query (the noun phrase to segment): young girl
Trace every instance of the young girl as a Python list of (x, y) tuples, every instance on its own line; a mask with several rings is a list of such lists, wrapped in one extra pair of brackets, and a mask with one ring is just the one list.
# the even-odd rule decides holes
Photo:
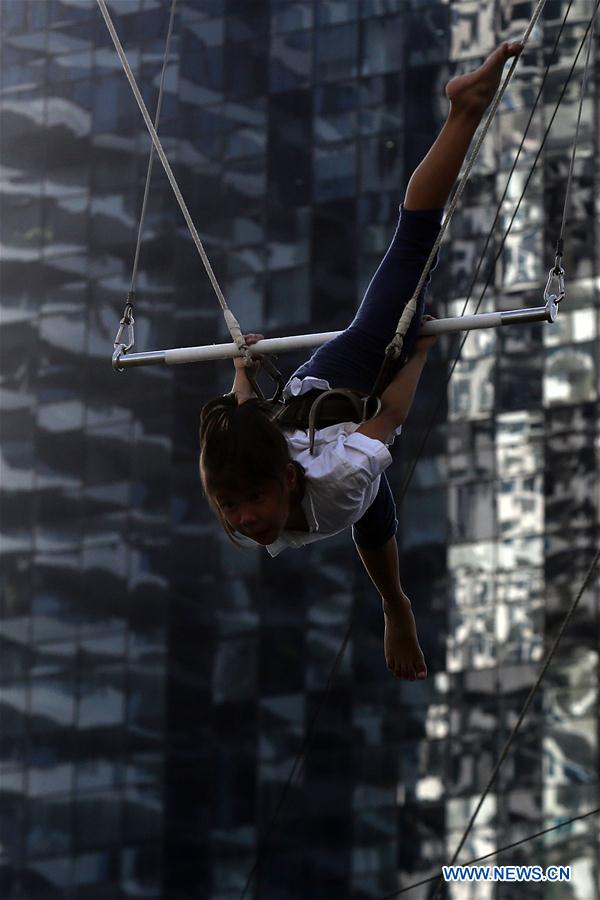
[[(382, 394), (380, 411), (367, 421), (331, 424), (318, 428), (312, 453), (306, 430), (274, 423), (270, 406), (256, 398), (241, 359), (234, 360), (236, 374), (231, 394), (208, 403), (202, 411), (200, 431), (200, 473), (206, 496), (230, 539), (240, 534), (263, 546), (273, 557), (287, 547), (298, 548), (352, 526), (357, 552), (382, 598), (385, 623), (384, 652), (388, 669), (400, 678), (414, 680), (428, 675), (409, 599), (401, 588), (397, 545), (395, 506), (384, 471), (392, 461), (388, 447), (406, 420), (427, 355), (436, 337), (417, 337), (423, 317), (425, 288), (405, 341), (399, 371)], [(497, 89), (505, 62), (523, 51), (520, 43), (500, 45), (479, 69), (449, 81), (445, 92), (450, 103), (449, 116), (435, 143), (411, 177), (394, 238), (370, 284), (354, 320), (342, 334), (319, 349), (289, 380), (283, 394), (287, 402), (299, 404), (331, 388), (348, 388), (364, 396), (370, 393), (403, 309), (413, 293), (439, 231), (443, 209), (479, 123)], [(247, 346), (256, 343), (263, 335), (246, 335)]]

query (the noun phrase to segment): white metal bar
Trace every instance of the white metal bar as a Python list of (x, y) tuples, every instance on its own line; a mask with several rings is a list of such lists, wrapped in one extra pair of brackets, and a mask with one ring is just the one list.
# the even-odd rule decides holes
[[(419, 332), (421, 336), (449, 333), (533, 322), (554, 322), (558, 313), (558, 306), (554, 297), (550, 297), (545, 306), (527, 309), (511, 310), (434, 320), (426, 323)], [(230, 343), (181, 348), (143, 353), (123, 354), (112, 362), (116, 369), (148, 365), (164, 364), (171, 365), (231, 358), (242, 355), (234, 342)], [(342, 333), (341, 331), (264, 339), (252, 346), (251, 353), (259, 355), (266, 355), (282, 353), (321, 346)]]
[[(342, 333), (341, 331), (323, 333), (263, 339), (255, 344), (250, 348), (252, 354), (271, 355), (321, 346)], [(233, 342), (228, 344), (212, 345), (204, 347), (167, 350), (165, 360), (166, 364), (176, 364), (195, 361), (200, 358), (206, 360), (224, 358), (231, 358), (241, 355), (237, 347)], [(195, 355), (199, 352), (200, 356)]]

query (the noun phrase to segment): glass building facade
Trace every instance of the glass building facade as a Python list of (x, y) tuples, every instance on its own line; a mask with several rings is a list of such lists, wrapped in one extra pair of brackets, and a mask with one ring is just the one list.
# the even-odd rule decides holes
[[(391, 479), (399, 504), (402, 578), (412, 600), (430, 673), (425, 683), (397, 682), (385, 668), (380, 602), (346, 534), (273, 560), (231, 547), (203, 500), (197, 473), (197, 424), (202, 403), (231, 386), (230, 363), (112, 372), (112, 345), (130, 282), (149, 148), (147, 134), (96, 3), (91, 0), (0, 0), (1, 47), (0, 126), (1, 304), (0, 895), (4, 900), (237, 899), (244, 895), (267, 900), (379, 900), (436, 873), (452, 855), (600, 542), (600, 139), (597, 38), (594, 46), (565, 235), (566, 297), (556, 323), (471, 332), (453, 368), (459, 340), (444, 337), (431, 354), (408, 423), (395, 447)], [(245, 330), (275, 336), (344, 328), (389, 243), (408, 178), (445, 119), (444, 82), (473, 66), (501, 40), (521, 38), (536, 4), (509, 0), (178, 0), (159, 134), (226, 298)], [(574, 1), (489, 244), (485, 244), (568, 3), (549, 0), (492, 126), (446, 241), (430, 289), (430, 312), (439, 317), (467, 312), (540, 305), (559, 230), (585, 58), (580, 58), (535, 167), (534, 162), (593, 10), (592, 0)], [(596, 577), (584, 594), (459, 858), (468, 861), (600, 806), (598, 673), (600, 588)], [(161, 167), (155, 163), (138, 278), (136, 350), (226, 341), (221, 312)], [(598, 858), (600, 817), (596, 814), (501, 854), (491, 862), (572, 866), (570, 883), (453, 885), (446, 898), (588, 900), (600, 897)], [(168, 0), (110, 0), (108, 7), (150, 111), (155, 109), (170, 8)], [(287, 373), (304, 359), (301, 354), (278, 360)], [(505, 243), (503, 237), (525, 185), (525, 194)], [(331, 674), (351, 621), (350, 640)], [(427, 886), (405, 895), (424, 899)]]

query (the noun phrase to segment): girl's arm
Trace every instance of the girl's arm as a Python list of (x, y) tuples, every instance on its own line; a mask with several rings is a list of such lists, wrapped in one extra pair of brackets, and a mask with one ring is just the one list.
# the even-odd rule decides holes
[(397, 428), (405, 422), (412, 404), (416, 390), (422, 371), (427, 360), (427, 351), (417, 350), (394, 378), (381, 397), (382, 404), (380, 412), (375, 416), (365, 422), (358, 428), (357, 432), (387, 443), (392, 437)]
[[(413, 402), (419, 380), (427, 359), (428, 351), (437, 340), (437, 336), (430, 336), (416, 339), (414, 353), (397, 374), (381, 396), (382, 407), (379, 413), (365, 422), (358, 428), (357, 432), (387, 443), (392, 437), (397, 428), (405, 422)], [(428, 315), (423, 318), (429, 322), (434, 318)]]
[[(235, 394), (238, 405), (242, 404), (248, 400), (257, 397), (246, 373), (246, 368), (241, 357), (234, 357), (235, 376), (234, 381), (231, 389), (231, 393)], [(249, 334), (244, 336), (245, 342), (247, 346), (251, 346), (265, 337), (261, 334)]]
[(231, 389), (231, 393), (235, 394), (238, 405), (242, 404), (248, 400), (257, 397), (246, 374), (245, 368), (236, 366), (236, 371), (234, 381)]

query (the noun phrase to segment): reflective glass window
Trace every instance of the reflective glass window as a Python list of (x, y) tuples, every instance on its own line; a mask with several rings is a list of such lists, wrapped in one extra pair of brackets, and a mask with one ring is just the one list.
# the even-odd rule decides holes
[(393, 136), (385, 139), (379, 138), (370, 139), (361, 141), (361, 161), (360, 165), (361, 179), (361, 189), (365, 191), (380, 191), (397, 189), (402, 179), (403, 162), (402, 142)]
[(363, 39), (361, 45), (361, 75), (372, 75), (387, 72), (397, 72), (401, 59), (401, 48), (404, 44), (402, 35), (404, 22), (401, 17), (389, 17), (383, 16), (366, 20), (363, 24)]
[(28, 830), (27, 845), (28, 854), (32, 856), (42, 856), (55, 855), (70, 851), (72, 844), (72, 825), (71, 821), (72, 811), (70, 799), (57, 799), (37, 798), (29, 803), (30, 826)]
[(271, 11), (271, 29), (272, 33), (290, 32), (310, 28), (313, 23), (313, 4), (308, 0), (294, 0), (294, 2), (279, 2), (272, 4)]
[(317, 26), (331, 25), (351, 21), (358, 18), (359, 8), (359, 4), (358, 0), (322, 0), (316, 7), (316, 20)]
[(271, 37), (270, 64), (270, 91), (275, 92), (280, 92), (308, 86), (312, 70), (313, 48), (313, 42), (311, 33), (306, 31), (275, 35)]
[(225, 69), (226, 85), (229, 95), (236, 96), (253, 96), (265, 94), (267, 90), (268, 78), (268, 43), (266, 38), (244, 43), (228, 44), (225, 48)]
[(315, 202), (321, 202), (335, 200), (354, 195), (356, 180), (356, 147), (353, 141), (352, 143), (340, 144), (327, 148), (319, 148), (315, 151), (314, 166), (315, 188)]
[(358, 31), (356, 24), (345, 24), (317, 30), (315, 37), (315, 77), (317, 81), (326, 81), (356, 76), (357, 72)]

